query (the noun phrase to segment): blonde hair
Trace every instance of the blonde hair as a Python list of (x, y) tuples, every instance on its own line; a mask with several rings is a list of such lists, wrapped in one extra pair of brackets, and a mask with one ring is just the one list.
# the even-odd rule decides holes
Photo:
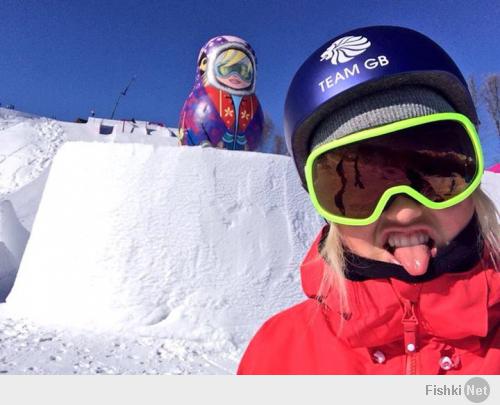
[[(321, 248), (321, 255), (327, 263), (324, 267), (323, 278), (318, 291), (318, 297), (325, 297), (330, 289), (334, 289), (338, 296), (340, 312), (344, 314), (349, 313), (349, 305), (345, 274), (345, 259), (341, 235), (338, 228), (335, 224), (330, 224), (329, 232)], [(479, 187), (472, 196), (480, 226), (481, 233), (485, 246), (489, 255), (489, 259), (488, 263), (482, 263), (483, 267), (492, 266), (496, 271), (500, 271), (500, 250), (499, 233), (500, 235), (499, 212), (495, 205), (489, 197)], [(345, 317), (341, 317), (341, 324)]]
[(232, 66), (240, 62), (246, 58), (248, 59), (248, 56), (242, 51), (235, 49), (229, 49), (221, 54), (222, 58), (218, 61), (219, 63), (224, 65), (225, 66)]

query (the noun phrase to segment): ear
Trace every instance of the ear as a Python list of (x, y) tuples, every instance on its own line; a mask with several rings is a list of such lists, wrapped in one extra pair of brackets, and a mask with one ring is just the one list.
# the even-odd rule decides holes
[(205, 73), (207, 68), (208, 60), (208, 59), (204, 54), (203, 56), (200, 60), (198, 64), (198, 67), (201, 74)]

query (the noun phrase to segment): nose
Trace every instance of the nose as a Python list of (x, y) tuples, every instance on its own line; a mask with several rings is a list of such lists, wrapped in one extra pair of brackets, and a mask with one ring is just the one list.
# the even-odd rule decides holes
[(418, 220), (424, 214), (424, 207), (417, 201), (407, 196), (402, 195), (398, 195), (391, 198), (388, 202), (382, 215), (384, 215), (386, 219), (391, 222), (395, 222), (402, 225), (408, 225)]

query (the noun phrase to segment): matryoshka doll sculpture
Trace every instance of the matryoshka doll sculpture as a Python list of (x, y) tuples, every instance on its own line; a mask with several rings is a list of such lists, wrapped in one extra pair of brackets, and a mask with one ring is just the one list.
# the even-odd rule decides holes
[(182, 145), (193, 145), (210, 146), (234, 150), (254, 150), (258, 147), (262, 133), (264, 120), (260, 104), (255, 94), (256, 66), (256, 59), (254, 51), (248, 43), (240, 38), (232, 36), (218, 36), (207, 42), (200, 51), (197, 62), (197, 72), (194, 86), (181, 111), (179, 127), (179, 140)]

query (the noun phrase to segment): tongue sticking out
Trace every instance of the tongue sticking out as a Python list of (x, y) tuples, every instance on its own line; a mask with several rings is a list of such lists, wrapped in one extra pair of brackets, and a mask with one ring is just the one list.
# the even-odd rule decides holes
[(404, 247), (397, 247), (393, 254), (397, 260), (398, 260), (408, 273), (414, 276), (421, 275), (425, 273), (427, 269), (431, 255), (431, 249), (427, 245), (421, 244), (419, 245), (410, 246)]

